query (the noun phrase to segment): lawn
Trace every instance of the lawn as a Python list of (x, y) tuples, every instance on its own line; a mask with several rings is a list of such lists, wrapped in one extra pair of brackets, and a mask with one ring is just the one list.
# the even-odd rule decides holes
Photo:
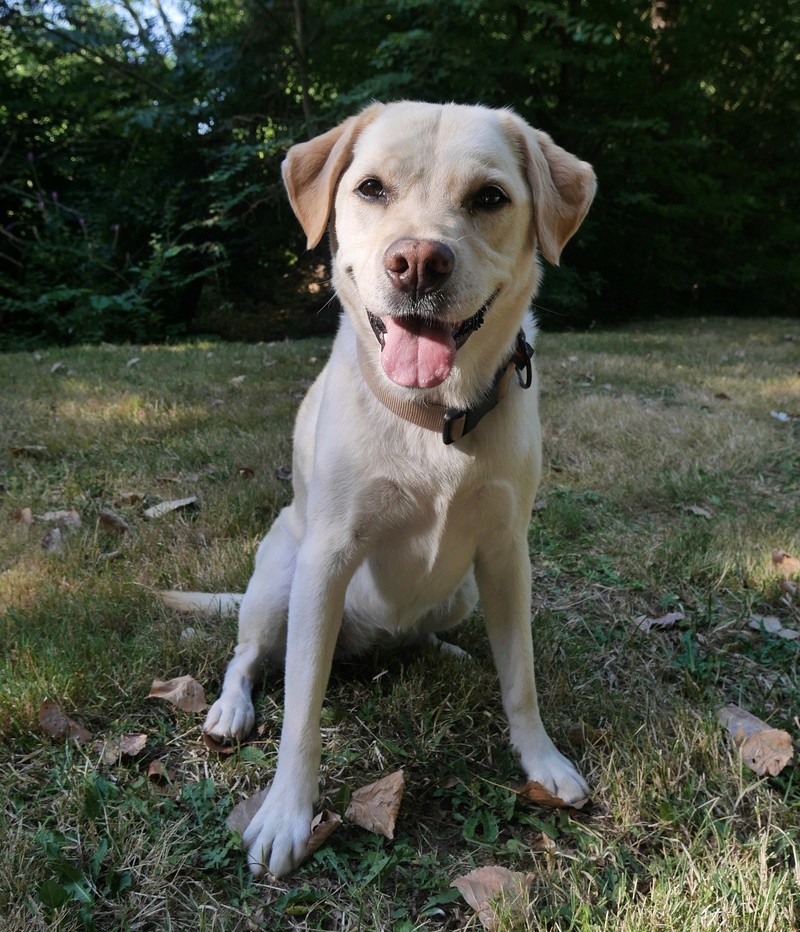
[[(530, 528), (538, 678), (545, 720), (555, 741), (577, 761), (593, 788), (591, 803), (577, 813), (540, 808), (514, 796), (521, 777), (508, 750), (496, 679), (478, 614), (453, 635), (472, 661), (422, 651), (380, 655), (335, 667), (323, 714), (322, 806), (342, 814), (354, 789), (402, 768), (406, 787), (393, 842), (347, 823), (287, 882), (253, 881), (226, 819), (232, 807), (270, 780), (283, 701), (280, 676), (271, 670), (256, 698), (260, 734), (231, 754), (219, 755), (201, 742), (201, 716), (147, 697), (153, 679), (191, 674), (214, 700), (236, 635), (234, 619), (180, 617), (160, 607), (159, 589), (242, 590), (259, 540), (289, 496), (291, 424), (300, 399), (328, 356), (329, 340), (250, 345), (204, 342), (142, 347), (107, 346), (0, 355), (0, 831), (0, 930), (480, 930), (479, 918), (450, 883), (480, 865), (498, 865), (527, 874), (526, 907), (512, 916), (499, 907), (497, 929), (558, 930), (780, 932), (800, 926), (800, 780), (792, 763), (776, 776), (760, 777), (745, 767), (716, 716), (725, 703), (737, 704), (798, 738), (800, 579), (772, 560), (774, 551), (800, 556), (800, 322), (711, 319), (649, 323), (607, 331), (542, 334), (537, 347), (545, 441), (545, 477)], [(49, 738), (39, 721), (42, 701), (53, 700), (91, 735), (80, 742)], [(122, 735), (145, 735), (143, 750), (118, 759), (110, 752)], [(144, 512), (155, 503), (191, 497), (197, 502), (149, 520)]]

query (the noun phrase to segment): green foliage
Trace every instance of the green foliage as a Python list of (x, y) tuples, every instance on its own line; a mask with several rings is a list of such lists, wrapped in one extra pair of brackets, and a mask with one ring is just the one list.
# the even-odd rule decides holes
[(664, 22), (653, 24), (650, 5), (617, 0), (457, 0), (443, 5), (411, 0), (345, 3), (340, 0), (195, 0), (178, 9), (136, 0), (19, 0), (0, 14), (0, 339), (7, 342), (163, 338), (196, 328), (201, 320), (218, 327), (222, 308), (269, 317), (252, 332), (292, 331), (315, 300), (304, 287), (303, 241), (280, 190), (279, 162), (288, 145), (325, 128), (374, 99), (415, 98), (508, 105), (595, 165), (601, 183), (596, 204), (560, 269), (549, 270), (537, 307), (546, 324), (580, 323), (678, 310), (783, 313), (798, 302), (798, 138), (800, 0), (661, 4)]

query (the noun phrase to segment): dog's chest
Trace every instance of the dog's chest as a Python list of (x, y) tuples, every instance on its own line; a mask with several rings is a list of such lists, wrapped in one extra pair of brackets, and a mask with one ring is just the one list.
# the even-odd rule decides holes
[(396, 606), (417, 604), (422, 606), (444, 599), (453, 591), (469, 570), (482, 544), (503, 535), (510, 527), (516, 503), (513, 486), (507, 482), (493, 481), (446, 494), (430, 487), (406, 489), (389, 505), (370, 542), (365, 563), (374, 585), (388, 603)]

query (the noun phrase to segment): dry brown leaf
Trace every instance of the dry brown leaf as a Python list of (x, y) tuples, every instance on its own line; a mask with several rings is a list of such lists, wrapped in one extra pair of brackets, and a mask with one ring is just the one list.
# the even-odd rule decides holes
[(197, 496), (189, 496), (189, 497), (162, 502), (150, 507), (144, 511), (144, 517), (151, 520), (158, 519), (174, 511), (197, 505)]
[(673, 627), (679, 621), (683, 620), (686, 615), (682, 612), (677, 611), (668, 613), (658, 618), (652, 618), (645, 615), (641, 615), (636, 618), (634, 622), (635, 628), (640, 631), (645, 632), (655, 629), (664, 629)]
[(13, 510), (11, 516), (13, 521), (24, 524), (29, 525), (33, 523), (33, 516), (32, 509), (28, 507)]
[(46, 735), (55, 740), (62, 740), (71, 739), (80, 744), (87, 743), (92, 737), (91, 733), (83, 726), (67, 717), (60, 705), (52, 700), (45, 700), (40, 704), (39, 715), (39, 722)]
[(735, 705), (725, 705), (718, 714), (719, 722), (727, 728), (742, 757), (743, 762), (759, 776), (769, 775), (774, 776), (781, 772), (794, 755), (791, 737), (786, 731), (772, 728), (766, 723), (745, 710)]
[(208, 708), (205, 698), (203, 687), (192, 677), (187, 675), (165, 681), (155, 678), (147, 698), (158, 698), (166, 700), (181, 710), (192, 712), (201, 712)]
[(223, 743), (218, 741), (206, 732), (203, 732), (202, 739), (204, 744), (208, 750), (225, 756), (233, 754), (237, 750), (237, 745), (228, 743)]
[(800, 575), (800, 558), (794, 557), (779, 549), (772, 551), (772, 562), (782, 575), (786, 577), (794, 575)]
[(353, 792), (345, 816), (350, 821), (366, 829), (383, 835), (392, 841), (396, 821), (404, 791), (404, 775), (402, 769)]
[(110, 508), (104, 508), (99, 512), (98, 519), (98, 524), (104, 530), (120, 534), (125, 534), (130, 532), (130, 526), (126, 521)]
[(237, 467), (237, 474), (240, 478), (247, 479), (253, 478), (256, 472), (250, 467)]
[(453, 881), (451, 886), (457, 888), (465, 900), (477, 913), (482, 926), (489, 931), (497, 927), (500, 914), (504, 920), (511, 920), (513, 928), (515, 922), (523, 923), (529, 904), (528, 892), (532, 877), (530, 874), (512, 871), (500, 866), (486, 866), (475, 870)]
[(270, 784), (248, 798), (237, 804), (230, 813), (226, 824), (230, 831), (243, 835), (247, 827), (263, 803), (269, 791)]
[(311, 833), (306, 848), (306, 857), (310, 856), (322, 846), (330, 836), (342, 823), (342, 819), (338, 814), (328, 810), (323, 810), (311, 821)]
[(145, 749), (147, 741), (147, 734), (125, 734), (108, 742), (103, 752), (103, 758), (106, 763), (111, 764), (115, 764), (124, 756), (136, 756)]
[(540, 783), (536, 781), (529, 781), (521, 787), (511, 790), (519, 796), (527, 800), (536, 804), (553, 808), (564, 808), (581, 809), (588, 803), (588, 797), (577, 801), (573, 803), (568, 803), (560, 797), (556, 796)]
[(147, 775), (148, 779), (156, 783), (173, 782), (175, 777), (174, 771), (167, 767), (162, 760), (153, 760), (148, 767)]
[(23, 456), (40, 457), (46, 454), (48, 448), (44, 445), (33, 445), (23, 445), (11, 448), (11, 454), (14, 456)]

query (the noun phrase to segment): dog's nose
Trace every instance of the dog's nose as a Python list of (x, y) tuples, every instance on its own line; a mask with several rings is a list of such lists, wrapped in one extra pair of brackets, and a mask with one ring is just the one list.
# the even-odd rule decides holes
[(389, 246), (384, 254), (384, 267), (395, 288), (414, 298), (419, 298), (440, 288), (450, 276), (455, 266), (455, 256), (451, 248), (444, 243), (434, 240), (409, 239), (398, 239)]

